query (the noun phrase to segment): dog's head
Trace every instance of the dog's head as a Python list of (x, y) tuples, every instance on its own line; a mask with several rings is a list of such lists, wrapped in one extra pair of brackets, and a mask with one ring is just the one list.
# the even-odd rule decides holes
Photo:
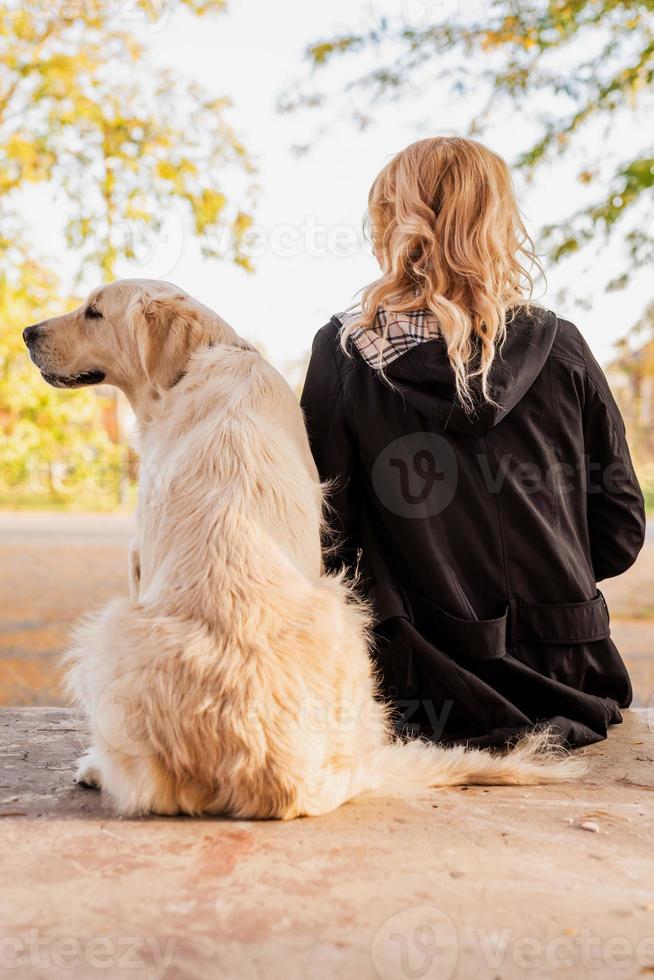
[(214, 343), (235, 343), (247, 347), (221, 318), (178, 288), (168, 283), (151, 280), (121, 280), (94, 290), (80, 307), (70, 313), (29, 326), (22, 332), (32, 360), (48, 383), (59, 388), (74, 388), (106, 382), (120, 387), (130, 396), (136, 396), (144, 389), (158, 390), (172, 387), (184, 372), (191, 354), (200, 347)]

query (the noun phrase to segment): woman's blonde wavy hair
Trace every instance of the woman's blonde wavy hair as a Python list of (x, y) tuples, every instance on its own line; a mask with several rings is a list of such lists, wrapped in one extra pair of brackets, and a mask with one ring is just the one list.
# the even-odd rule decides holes
[(492, 363), (506, 336), (506, 323), (518, 309), (529, 305), (533, 289), (532, 270), (540, 266), (516, 201), (510, 170), (504, 160), (479, 142), (459, 137), (437, 137), (418, 141), (397, 154), (375, 179), (369, 195), (367, 222), (382, 276), (363, 291), (361, 313), (344, 326), (341, 338), (344, 348), (353, 330), (374, 327), (379, 309), (389, 313), (429, 309), (435, 315), (448, 352), (460, 401), (470, 410), (474, 405), (471, 383), (477, 377), (483, 398), (492, 402), (488, 379)]

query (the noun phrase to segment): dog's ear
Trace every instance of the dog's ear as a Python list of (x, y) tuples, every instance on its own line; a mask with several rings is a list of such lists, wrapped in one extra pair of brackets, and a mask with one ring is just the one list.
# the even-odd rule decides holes
[(131, 311), (141, 362), (148, 380), (160, 388), (168, 389), (175, 385), (183, 374), (191, 354), (203, 344), (212, 342), (214, 335), (211, 325), (198, 316), (187, 295), (181, 294), (159, 297), (143, 296), (136, 300)]

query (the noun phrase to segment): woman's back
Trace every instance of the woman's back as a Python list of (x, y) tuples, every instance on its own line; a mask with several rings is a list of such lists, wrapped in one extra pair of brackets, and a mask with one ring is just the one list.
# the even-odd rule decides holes
[(644, 522), (642, 497), (632, 469), (621, 420), (602, 374), (576, 327), (546, 311), (531, 311), (512, 322), (502, 355), (489, 376), (495, 403), (468, 414), (457, 405), (451, 368), (440, 338), (419, 340), (419, 333), (396, 326), (397, 351), (387, 358), (385, 382), (356, 346), (349, 358), (340, 346), (341, 321), (335, 317), (317, 336), (302, 400), (320, 477), (335, 481), (329, 497), (338, 544), (329, 559), (333, 567), (359, 564), (361, 587), (373, 604), (378, 625), (377, 654), (387, 694), (423, 734), (468, 738), (504, 742), (507, 732), (536, 721), (555, 720), (571, 744), (584, 744), (603, 735), (632, 697), (628, 676), (609, 634), (608, 612), (595, 581), (623, 572), (633, 562), (643, 543)]
[(332, 319), (316, 336), (302, 400), (314, 456), (322, 479), (332, 481), (329, 500), (336, 543), (329, 561), (360, 573), (360, 587), (372, 602), (377, 618), (375, 650), (386, 695), (397, 703), (403, 727), (429, 735), (498, 744), (534, 724), (551, 723), (575, 746), (602, 738), (632, 697), (628, 674), (610, 637), (608, 610), (595, 582), (626, 570), (638, 554), (644, 538), (644, 502), (630, 460), (622, 421), (602, 372), (575, 326), (530, 303), (529, 261), (536, 259), (516, 204), (507, 165), (487, 148), (468, 140), (439, 138), (415, 144), (396, 156), (374, 182), (369, 201), (374, 247), (383, 275), (364, 291), (361, 309)]

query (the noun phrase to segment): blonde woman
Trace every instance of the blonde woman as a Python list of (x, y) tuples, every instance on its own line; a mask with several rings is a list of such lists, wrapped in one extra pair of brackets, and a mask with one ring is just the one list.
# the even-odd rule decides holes
[(432, 138), (415, 143), (398, 154), (375, 179), (369, 197), (369, 225), (382, 276), (365, 289), (360, 308), (332, 318), (315, 339), (302, 400), (314, 455), (322, 479), (329, 482), (330, 567), (349, 567), (373, 605), (376, 621), (374, 652), (385, 695), (395, 704), (398, 728), (438, 739), (496, 746), (541, 723), (552, 724), (572, 747), (602, 739), (632, 698), (629, 676), (610, 635), (608, 610), (596, 582), (626, 571), (641, 550), (645, 525), (642, 495), (631, 462), (622, 421), (602, 371), (575, 325), (530, 302), (534, 249), (517, 207), (509, 168), (499, 156), (477, 142), (460, 138)]

